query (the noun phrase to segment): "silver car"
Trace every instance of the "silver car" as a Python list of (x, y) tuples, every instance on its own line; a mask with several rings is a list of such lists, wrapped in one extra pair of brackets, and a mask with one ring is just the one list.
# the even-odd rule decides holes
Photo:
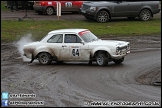
[(160, 6), (160, 2), (158, 1), (98, 1), (94, 2), (90, 1), (87, 1), (83, 3), (81, 8), (80, 9), (81, 14), (88, 20), (90, 20), (94, 19), (98, 21), (99, 22), (106, 22), (112, 18), (113, 17), (127, 17), (129, 19), (133, 19), (137, 17), (141, 20), (143, 21), (147, 21), (152, 18), (153, 18), (153, 15), (159, 13), (161, 9)]

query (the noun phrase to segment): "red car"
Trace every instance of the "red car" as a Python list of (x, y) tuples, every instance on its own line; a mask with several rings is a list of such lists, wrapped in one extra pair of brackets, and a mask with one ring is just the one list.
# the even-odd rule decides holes
[(57, 12), (57, 2), (60, 2), (61, 4), (61, 12), (73, 12), (77, 13), (75, 12), (79, 13), (80, 11), (80, 9), (82, 5), (83, 1), (70, 1), (66, 0), (68, 1), (34, 1), (34, 3), (33, 7), (36, 13), (37, 12), (39, 14), (43, 14), (52, 15)]

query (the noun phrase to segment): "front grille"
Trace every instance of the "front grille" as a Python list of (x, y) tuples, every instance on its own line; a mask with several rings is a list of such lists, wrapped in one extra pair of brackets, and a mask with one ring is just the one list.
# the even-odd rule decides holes
[(83, 4), (82, 7), (83, 10), (87, 10), (90, 6), (89, 6), (85, 4)]
[(124, 46), (122, 47), (117, 48), (120, 50), (127, 49), (127, 46)]

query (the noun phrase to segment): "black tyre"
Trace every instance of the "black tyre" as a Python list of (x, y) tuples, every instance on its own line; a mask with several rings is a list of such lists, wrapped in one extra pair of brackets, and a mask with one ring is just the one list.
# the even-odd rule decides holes
[(152, 18), (151, 13), (148, 9), (145, 9), (141, 11), (139, 15), (139, 19), (142, 21), (147, 21)]
[(96, 57), (96, 61), (99, 66), (106, 66), (108, 63), (108, 58), (106, 54), (106, 53), (99, 52)]
[(115, 60), (113, 61), (117, 64), (119, 64), (123, 62), (124, 60), (124, 56), (123, 58)]
[(102, 10), (98, 12), (96, 20), (99, 22), (102, 22), (103, 23), (108, 21), (109, 19), (109, 15), (107, 11)]
[(52, 56), (48, 53), (42, 52), (44, 53), (40, 53), (38, 56), (39, 63), (44, 65), (51, 64), (52, 60)]
[(46, 10), (46, 14), (49, 15), (53, 15), (54, 13), (54, 8), (52, 7), (47, 7)]

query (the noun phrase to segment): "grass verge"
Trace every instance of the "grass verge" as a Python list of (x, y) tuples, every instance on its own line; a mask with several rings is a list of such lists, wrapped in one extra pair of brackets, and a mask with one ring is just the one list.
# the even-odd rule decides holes
[(19, 40), (21, 37), (29, 33), (33, 34), (32, 35), (32, 38), (36, 40), (40, 40), (43, 37), (50, 31), (58, 29), (73, 28), (85, 28), (90, 30), (91, 31), (100, 38), (106, 38), (110, 36), (137, 36), (146, 35), (144, 36), (151, 35), (161, 35), (161, 19), (156, 18), (145, 22), (136, 20), (132, 21), (122, 21), (114, 22), (116, 21), (111, 21), (107, 23), (88, 22), (86, 21), (78, 21), (54, 20), (39, 20), (35, 21), (29, 20), (18, 21), (14, 20), (2, 20), (1, 23), (1, 42), (10, 42)]
[[(77, 21), (55, 20), (51, 20), (53, 21), (47, 20), (39, 20), (35, 21), (27, 20), (19, 21), (19, 22), (15, 20), (1, 20), (1, 42), (11, 42), (19, 40), (22, 37), (30, 33), (31, 34), (33, 39), (35, 40), (39, 40), (43, 37), (50, 31), (58, 29), (71, 28), (84, 28), (88, 29), (100, 38), (107, 38), (111, 36), (140, 36), (145, 35), (143, 36), (157, 35), (161, 36), (161, 18), (153, 18), (152, 20), (144, 22), (143, 21), (135, 20), (130, 21), (126, 19), (127, 20), (117, 20), (119, 21), (114, 20), (110, 21), (107, 23), (102, 23), (83, 21)], [(9, 10), (4, 6), (6, 5), (6, 1), (1, 1), (1, 11), (5, 11)]]

